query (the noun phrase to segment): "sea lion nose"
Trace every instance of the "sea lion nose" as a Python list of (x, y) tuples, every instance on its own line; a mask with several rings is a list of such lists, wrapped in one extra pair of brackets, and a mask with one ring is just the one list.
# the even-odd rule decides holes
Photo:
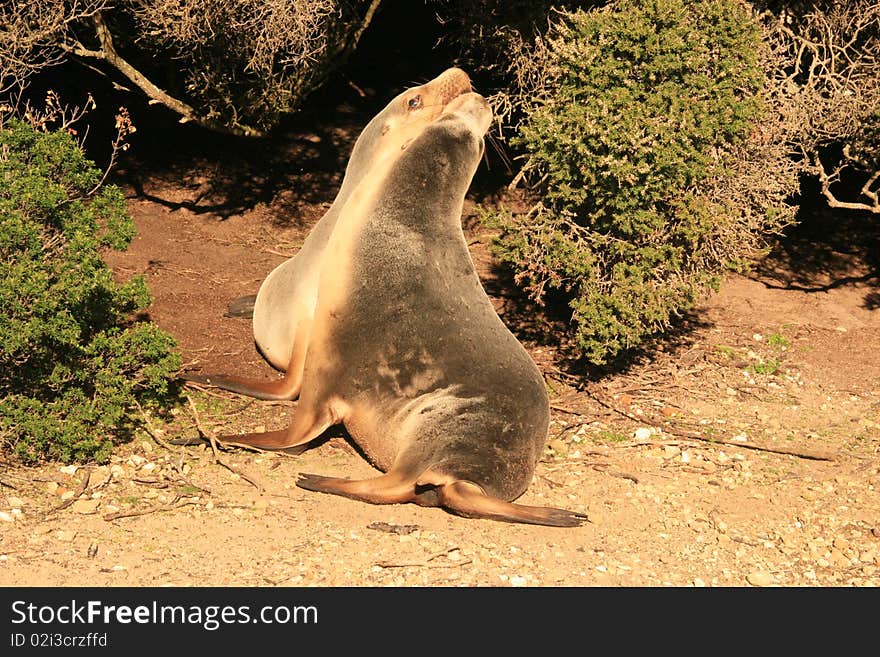
[(458, 67), (451, 67), (445, 71), (442, 75), (448, 78), (451, 83), (460, 85), (461, 86), (465, 86), (470, 90), (471, 82), (467, 73)]
[(443, 105), (447, 104), (451, 100), (465, 93), (472, 91), (471, 81), (468, 75), (462, 69), (455, 67), (451, 67), (445, 71), (439, 76), (441, 101)]

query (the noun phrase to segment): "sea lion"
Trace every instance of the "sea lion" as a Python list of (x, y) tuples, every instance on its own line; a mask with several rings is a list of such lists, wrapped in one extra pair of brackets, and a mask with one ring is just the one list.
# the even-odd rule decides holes
[(317, 300), (319, 277), (328, 241), (336, 225), (340, 212), (354, 189), (387, 161), (398, 157), (408, 143), (443, 112), (449, 102), (461, 94), (471, 91), (470, 79), (464, 71), (453, 66), (425, 84), (408, 89), (397, 96), (366, 125), (353, 147), (340, 189), (332, 205), (311, 231), (297, 254), (274, 269), (263, 282), (255, 299), (245, 297), (231, 303), (229, 314), (236, 316), (252, 314), (254, 340), (259, 351), (272, 366), (285, 372), (284, 377), (270, 381), (223, 375), (186, 374), (184, 379), (268, 400), (296, 399), (300, 392), (305, 357), (308, 350)]
[(588, 518), (567, 510), (513, 503), (529, 485), (548, 432), (549, 402), (544, 380), (528, 353), (498, 317), (475, 272), (460, 223), (465, 195), (484, 151), (483, 139), (493, 115), (483, 96), (471, 92), (458, 95), (394, 157), (376, 164), (342, 205), (322, 259), (308, 347), (305, 353), (299, 404), (288, 429), (224, 437), (220, 440), (269, 449), (283, 449), (306, 445), (333, 424), (342, 423), (367, 457), (384, 475), (357, 481), (301, 473), (299, 487), (379, 504), (408, 502), (441, 507), (461, 516), (554, 526), (577, 526)]

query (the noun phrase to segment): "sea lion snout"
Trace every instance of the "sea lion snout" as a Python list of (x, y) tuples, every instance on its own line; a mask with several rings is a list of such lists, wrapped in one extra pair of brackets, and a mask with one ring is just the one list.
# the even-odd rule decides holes
[(475, 92), (469, 92), (458, 96), (447, 105), (444, 115), (452, 115), (460, 117), (466, 122), (474, 133), (480, 136), (484, 136), (492, 122), (493, 114), (490, 104), (483, 96)]
[(428, 85), (436, 84), (439, 88), (437, 93), (440, 105), (445, 106), (453, 100), (462, 95), (472, 91), (471, 81), (468, 75), (463, 70), (453, 67), (446, 70), (431, 82)]

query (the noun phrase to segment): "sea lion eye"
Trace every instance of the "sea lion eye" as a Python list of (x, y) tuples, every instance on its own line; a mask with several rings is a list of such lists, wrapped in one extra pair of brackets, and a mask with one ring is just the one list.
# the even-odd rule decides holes
[(408, 101), (407, 105), (409, 110), (414, 110), (420, 107), (422, 103), (421, 95), (416, 95)]

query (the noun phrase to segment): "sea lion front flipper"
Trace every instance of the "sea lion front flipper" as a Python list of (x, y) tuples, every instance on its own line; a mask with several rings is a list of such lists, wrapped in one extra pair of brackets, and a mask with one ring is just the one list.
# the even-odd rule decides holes
[[(304, 446), (319, 436), (328, 428), (339, 421), (338, 415), (329, 407), (317, 412), (305, 408), (301, 405), (288, 428), (279, 430), (244, 434), (219, 436), (218, 440), (224, 444), (244, 446), (267, 450), (286, 450)], [(301, 448), (293, 453), (299, 453), (306, 450)]]
[(517, 504), (488, 496), (476, 485), (468, 481), (458, 480), (439, 486), (440, 500), (439, 505), (458, 515), (470, 518), (482, 518), (509, 522), (564, 527), (574, 527), (590, 521), (587, 515), (550, 507), (537, 507)]
[(299, 377), (286, 375), (276, 380), (264, 380), (222, 375), (208, 375), (186, 374), (180, 377), (183, 381), (217, 388), (267, 401), (283, 401), (295, 399), (299, 394), (302, 376), (300, 372)]

